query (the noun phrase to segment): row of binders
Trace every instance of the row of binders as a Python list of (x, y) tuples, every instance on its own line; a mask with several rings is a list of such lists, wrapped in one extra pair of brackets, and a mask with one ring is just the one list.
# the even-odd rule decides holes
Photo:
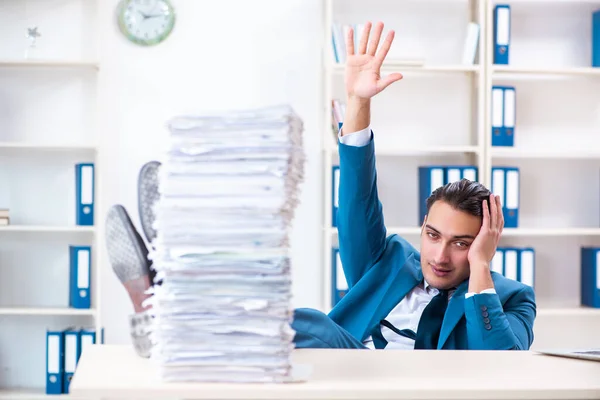
[[(426, 213), (426, 201), (435, 189), (450, 183), (465, 179), (478, 182), (478, 167), (471, 165), (453, 165), (449, 166), (436, 165), (418, 167), (418, 180), (419, 212), (417, 224), (419, 227), (424, 220)], [(492, 192), (500, 197), (506, 228), (517, 228), (519, 224), (520, 178), (520, 170), (515, 167), (492, 167)], [(339, 207), (339, 185), (340, 173), (339, 166), (332, 166), (332, 227), (337, 227), (337, 214)]]
[[(491, 264), (491, 270), (513, 280), (518, 281), (535, 289), (536, 260), (534, 248), (529, 247), (498, 247)], [(581, 305), (600, 309), (600, 247), (581, 247)], [(345, 276), (338, 248), (333, 247), (332, 252), (331, 285), (332, 301), (332, 308), (346, 295), (349, 289)]]
[[(476, 166), (421, 166), (419, 170), (419, 225), (423, 223), (427, 211), (426, 206), (426, 200), (436, 189), (447, 184), (464, 179), (474, 181), (478, 181), (478, 170)], [(492, 173), (491, 192), (500, 197), (505, 225), (506, 228), (519, 228), (520, 179), (520, 172), (518, 167), (492, 167)]]
[(491, 142), (492, 146), (513, 147), (515, 140), (516, 110), (516, 89), (512, 86), (502, 86), (496, 85), (492, 87), (491, 104), (491, 115), (492, 133)]
[[(69, 386), (76, 369), (80, 357), (84, 350), (89, 346), (97, 343), (97, 339), (95, 330), (82, 328), (78, 329), (73, 328), (69, 328), (64, 330), (48, 330), (46, 333), (46, 394), (50, 395), (65, 394), (69, 393)], [(101, 331), (100, 343), (104, 343), (103, 330)]]
[[(511, 9), (510, 5), (504, 4), (495, 5), (494, 12), (494, 33), (493, 37), (494, 43), (494, 64), (501, 65), (508, 65), (510, 61), (511, 33)], [(592, 67), (600, 67), (600, 9), (592, 14), (591, 23), (592, 27), (591, 38), (592, 38), (591, 55)]]
[(528, 247), (524, 248), (512, 247), (498, 247), (491, 263), (491, 270), (505, 276), (510, 279), (515, 280), (532, 287), (535, 287), (535, 249)]
[(75, 165), (76, 199), (76, 225), (81, 226), (94, 226), (95, 175), (95, 167), (93, 163), (79, 163)]

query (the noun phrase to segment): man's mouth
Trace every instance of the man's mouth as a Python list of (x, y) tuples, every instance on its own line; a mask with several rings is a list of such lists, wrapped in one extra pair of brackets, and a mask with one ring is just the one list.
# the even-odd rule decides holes
[(432, 270), (436, 276), (440, 277), (444, 277), (448, 275), (451, 271), (452, 270), (443, 268), (433, 265), (430, 264)]

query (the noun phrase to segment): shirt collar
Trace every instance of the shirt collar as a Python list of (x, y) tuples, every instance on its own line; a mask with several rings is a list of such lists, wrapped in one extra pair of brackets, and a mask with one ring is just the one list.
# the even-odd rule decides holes
[[(425, 291), (428, 292), (430, 292), (429, 291), (430, 283), (429, 285), (426, 279), (423, 279), (423, 286)], [(456, 290), (456, 288), (453, 288), (448, 291), (448, 296), (450, 299)], [(439, 292), (439, 290), (435, 288), (431, 287), (431, 290), (433, 290), (437, 292)]]

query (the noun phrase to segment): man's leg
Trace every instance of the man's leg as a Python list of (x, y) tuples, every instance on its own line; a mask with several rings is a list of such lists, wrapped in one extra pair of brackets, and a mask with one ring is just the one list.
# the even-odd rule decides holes
[[(151, 344), (149, 336), (152, 319), (148, 311), (150, 306), (143, 304), (150, 295), (147, 290), (154, 284), (155, 272), (148, 257), (148, 251), (143, 239), (134, 226), (125, 208), (120, 205), (115, 205), (109, 209), (106, 221), (106, 245), (110, 262), (115, 273), (127, 291), (133, 304), (134, 312), (130, 317), (130, 333), (134, 347), (140, 356), (149, 357), (151, 348)], [(161, 164), (155, 160), (143, 165), (138, 177), (138, 208), (142, 229), (150, 246), (157, 234), (153, 226), (155, 218), (154, 207), (158, 197), (158, 170)]]
[(149, 297), (148, 290), (152, 284), (150, 276), (150, 264), (148, 258), (148, 251), (141, 237), (135, 228), (125, 208), (120, 205), (114, 205), (109, 210), (106, 220), (106, 243), (108, 258), (115, 273), (129, 295), (135, 312), (130, 317), (130, 331), (133, 344), (138, 354), (144, 357), (149, 357), (151, 345), (149, 337), (151, 317), (147, 311), (149, 307), (142, 303)]
[(306, 308), (295, 309), (293, 322), (291, 326), (296, 332), (294, 343), (297, 348), (328, 348), (351, 349), (368, 349), (362, 343), (343, 328), (336, 323), (327, 315), (317, 310)]

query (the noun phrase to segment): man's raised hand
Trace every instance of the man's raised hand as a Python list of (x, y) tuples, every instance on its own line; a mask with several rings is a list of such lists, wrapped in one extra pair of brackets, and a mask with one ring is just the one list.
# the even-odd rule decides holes
[(379, 93), (392, 83), (403, 78), (400, 73), (393, 73), (382, 78), (380, 72), (381, 67), (390, 48), (394, 38), (394, 30), (389, 31), (379, 49), (378, 48), (384, 26), (383, 22), (379, 22), (374, 25), (372, 35), (371, 32), (372, 24), (367, 22), (361, 35), (357, 49), (355, 49), (354, 42), (354, 32), (353, 28), (348, 29), (346, 40), (346, 52), (347, 50), (345, 81), (348, 99), (364, 100), (369, 99)]

